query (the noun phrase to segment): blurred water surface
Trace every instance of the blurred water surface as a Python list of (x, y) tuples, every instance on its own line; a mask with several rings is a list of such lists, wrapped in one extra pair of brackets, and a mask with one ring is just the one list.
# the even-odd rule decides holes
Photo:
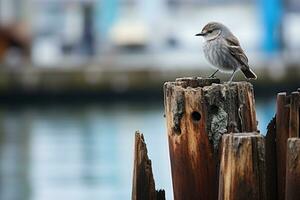
[[(173, 199), (172, 190), (165, 122), (162, 103), (143, 104), (139, 103), (127, 103), (91, 104), (73, 105), (21, 106), (15, 107), (0, 107), (0, 200), (64, 200), (68, 199), (77, 200), (113, 200), (130, 199), (131, 194), (134, 130), (140, 130), (144, 133), (150, 157), (152, 161), (155, 179), (157, 188), (166, 188), (167, 199)], [(274, 114), (274, 100), (261, 100), (257, 102), (257, 112), (260, 130), (265, 134), (265, 127)]]

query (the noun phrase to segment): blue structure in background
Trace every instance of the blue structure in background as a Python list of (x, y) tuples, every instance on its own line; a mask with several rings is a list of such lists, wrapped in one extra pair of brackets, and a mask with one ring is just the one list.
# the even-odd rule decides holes
[(106, 38), (107, 33), (117, 18), (117, 17), (119, 10), (120, 3), (119, 0), (110, 0), (108, 1), (97, 1), (95, 2), (96, 10), (95, 8), (96, 25), (97, 33), (99, 33), (101, 34), (101, 38)]
[(281, 29), (283, 14), (283, 5), (282, 0), (261, 0), (257, 3), (259, 3), (264, 31), (263, 42), (263, 50), (268, 54), (272, 54), (276, 53), (280, 50), (282, 46), (281, 42)]

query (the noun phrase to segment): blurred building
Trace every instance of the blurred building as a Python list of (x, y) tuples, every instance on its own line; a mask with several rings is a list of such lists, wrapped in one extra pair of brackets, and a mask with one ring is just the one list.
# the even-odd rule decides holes
[[(179, 62), (192, 66), (199, 62), (201, 42), (193, 37), (208, 21), (220, 21), (229, 26), (238, 37), (250, 58), (254, 57), (258, 60), (264, 60), (283, 52), (289, 55), (298, 55), (294, 52), (300, 49), (300, 40), (297, 36), (300, 28), (296, 25), (300, 17), (299, 10), (300, 2), (292, 0), (265, 0), (261, 1), (247, 0), (240, 1), (234, 0), (142, 0), (58, 0), (0, 0), (0, 25), (5, 27), (14, 25), (23, 27), (22, 31), (17, 31), (19, 36), (14, 38), (21, 37), (23, 43), (19, 45), (22, 54), (28, 55), (24, 49), (30, 48), (31, 55), (30, 57), (34, 65), (41, 66), (77, 66), (112, 58), (121, 59), (120, 63), (125, 63), (119, 55), (133, 55), (144, 62), (154, 57), (161, 62), (161, 66), (167, 66)], [(1, 59), (6, 61), (19, 50), (4, 50), (5, 36), (1, 34)], [(9, 36), (13, 36), (16, 31), (11, 31)], [(179, 58), (175, 62), (173, 57)]]
[(29, 57), (30, 53), (30, 44), (31, 40), (30, 31), (29, 0), (20, 1), (16, 0), (0, 0), (0, 61), (11, 64), (16, 64), (22, 62), (24, 59)]

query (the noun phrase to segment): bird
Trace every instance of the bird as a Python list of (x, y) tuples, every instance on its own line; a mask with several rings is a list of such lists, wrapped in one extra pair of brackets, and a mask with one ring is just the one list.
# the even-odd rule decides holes
[(231, 83), (234, 77), (235, 73), (239, 70), (241, 70), (247, 79), (257, 79), (256, 75), (250, 68), (248, 63), (248, 59), (241, 46), (236, 36), (234, 36), (232, 32), (224, 25), (218, 22), (210, 22), (204, 26), (201, 32), (194, 36), (202, 36), (205, 41), (203, 47), (204, 54), (207, 60), (211, 63), (213, 67), (217, 69), (214, 73), (209, 76), (210, 78), (215, 77), (215, 74), (219, 71), (226, 73), (232, 73), (228, 82)]

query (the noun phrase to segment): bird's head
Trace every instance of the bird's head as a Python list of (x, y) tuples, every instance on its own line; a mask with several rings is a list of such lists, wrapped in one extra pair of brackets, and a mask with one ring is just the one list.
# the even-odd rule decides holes
[(215, 22), (211, 22), (204, 26), (201, 32), (195, 35), (196, 36), (200, 36), (204, 37), (205, 40), (208, 41), (215, 39), (223, 33), (221, 32), (227, 31), (227, 28), (223, 25), (219, 23)]

